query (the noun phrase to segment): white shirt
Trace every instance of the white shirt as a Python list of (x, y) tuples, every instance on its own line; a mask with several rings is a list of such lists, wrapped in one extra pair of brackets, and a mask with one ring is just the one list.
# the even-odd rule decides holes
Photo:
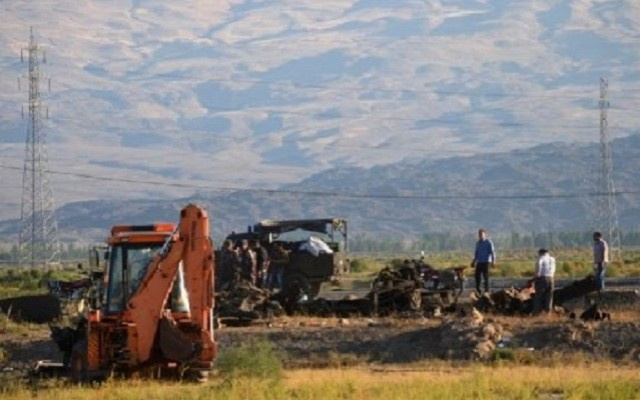
[(540, 256), (536, 263), (535, 272), (535, 277), (554, 277), (556, 266), (556, 262), (555, 258), (548, 253), (543, 254), (545, 255)]
[(609, 263), (609, 251), (607, 243), (603, 239), (597, 240), (599, 241), (594, 241), (594, 263)]

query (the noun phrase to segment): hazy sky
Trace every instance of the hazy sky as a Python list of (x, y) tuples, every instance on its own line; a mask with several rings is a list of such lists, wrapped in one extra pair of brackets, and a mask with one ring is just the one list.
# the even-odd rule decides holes
[[(0, 218), (19, 217), (21, 171), (5, 168), (22, 166), (26, 125), (19, 112), (27, 97), (25, 79), (19, 92), (16, 77), (28, 68), (20, 60), (20, 48), (26, 46), (31, 25), (48, 56), (42, 71), (51, 76), (51, 92), (45, 95), (51, 118), (45, 121), (51, 169), (58, 172), (87, 173), (97, 176), (168, 182), (200, 186), (205, 190), (222, 187), (277, 187), (332, 167), (365, 166), (395, 162), (408, 158), (439, 157), (508, 150), (553, 141), (595, 141), (598, 137), (598, 86), (601, 75), (610, 78), (610, 125), (613, 138), (638, 132), (640, 97), (640, 1), (511, 1), (507, 0), (467, 1), (223, 1), (74, 1), (40, 2), (0, 1), (0, 165)], [(58, 203), (91, 198), (107, 198), (188, 196), (196, 189), (89, 180), (67, 175), (53, 174), (54, 192)]]

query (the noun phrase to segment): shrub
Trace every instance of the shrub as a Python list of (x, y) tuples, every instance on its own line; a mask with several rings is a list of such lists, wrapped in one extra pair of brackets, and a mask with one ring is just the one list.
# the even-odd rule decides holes
[(366, 271), (368, 268), (368, 266), (366, 262), (360, 259), (355, 259), (350, 261), (350, 272), (354, 273), (358, 273)]
[(270, 342), (263, 340), (244, 344), (235, 347), (231, 347), (222, 352), (217, 359), (217, 367), (223, 377), (234, 379), (237, 378), (255, 378), (278, 381), (282, 379), (282, 363), (273, 346)]
[(539, 362), (539, 356), (532, 351), (522, 348), (497, 348), (491, 355), (491, 361), (499, 365), (502, 362), (507, 361), (519, 365), (530, 365), (535, 364)]
[(561, 268), (560, 268), (562, 272), (565, 276), (572, 276), (572, 268), (570, 263), (565, 261), (561, 264)]
[(503, 277), (512, 277), (517, 276), (517, 272), (515, 267), (514, 265), (509, 263), (505, 263), (500, 265), (500, 276)]

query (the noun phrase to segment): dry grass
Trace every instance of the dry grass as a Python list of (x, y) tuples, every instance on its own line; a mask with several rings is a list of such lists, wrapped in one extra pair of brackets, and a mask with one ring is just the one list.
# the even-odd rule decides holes
[[(439, 325), (441, 321), (437, 319), (417, 318), (376, 317), (352, 317), (348, 318), (328, 317), (290, 316), (283, 316), (274, 319), (270, 322), (272, 327), (320, 328), (335, 327), (360, 327), (375, 326), (401, 329), (405, 328), (435, 326)], [(255, 326), (249, 329), (256, 329)]]
[(48, 334), (48, 327), (45, 325), (26, 322), (18, 322), (14, 321), (8, 316), (6, 314), (0, 313), (0, 335), (6, 335), (12, 338), (29, 338), (42, 336), (44, 332)]
[(547, 368), (541, 367), (486, 367), (440, 368), (423, 371), (413, 371), (401, 370), (376, 372), (348, 370), (328, 370), (319, 374), (308, 371), (296, 371), (289, 373), (285, 386), (288, 393), (296, 393), (298, 398), (316, 399), (318, 393), (325, 393), (327, 398), (369, 399), (380, 398), (424, 399), (483, 398), (487, 399), (498, 398), (539, 398), (547, 394), (559, 394), (564, 398), (636, 398), (636, 391), (640, 389), (640, 371), (632, 368), (624, 369), (603, 364), (594, 368), (578, 367)]
[(174, 383), (157, 383), (140, 381), (112, 382), (96, 387), (78, 387), (58, 385), (35, 392), (19, 387), (1, 389), (0, 399), (31, 399), (35, 397), (68, 400), (91, 398), (109, 399), (173, 399), (293, 399), (443, 399), (530, 399), (553, 398), (576, 399), (640, 399), (640, 372), (637, 368), (615, 366), (605, 363), (589, 366), (536, 367), (524, 366), (454, 366), (443, 363), (437, 363), (431, 367), (419, 366), (389, 367), (377, 370), (367, 369), (355, 369), (295, 370), (286, 372), (283, 380), (278, 382), (252, 379), (219, 380), (203, 386), (198, 386)]

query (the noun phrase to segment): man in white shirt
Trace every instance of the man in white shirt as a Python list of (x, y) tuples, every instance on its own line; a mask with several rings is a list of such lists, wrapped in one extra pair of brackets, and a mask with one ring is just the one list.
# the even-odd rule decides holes
[(609, 250), (608, 245), (602, 237), (602, 233), (597, 231), (593, 233), (594, 246), (593, 244), (594, 271), (598, 284), (598, 289), (601, 293), (605, 288), (605, 273), (607, 265), (609, 261)]
[(552, 310), (554, 283), (554, 277), (556, 266), (556, 262), (547, 249), (541, 248), (538, 252), (539, 256), (535, 268), (535, 287), (534, 314), (541, 312), (543, 308), (548, 312)]

